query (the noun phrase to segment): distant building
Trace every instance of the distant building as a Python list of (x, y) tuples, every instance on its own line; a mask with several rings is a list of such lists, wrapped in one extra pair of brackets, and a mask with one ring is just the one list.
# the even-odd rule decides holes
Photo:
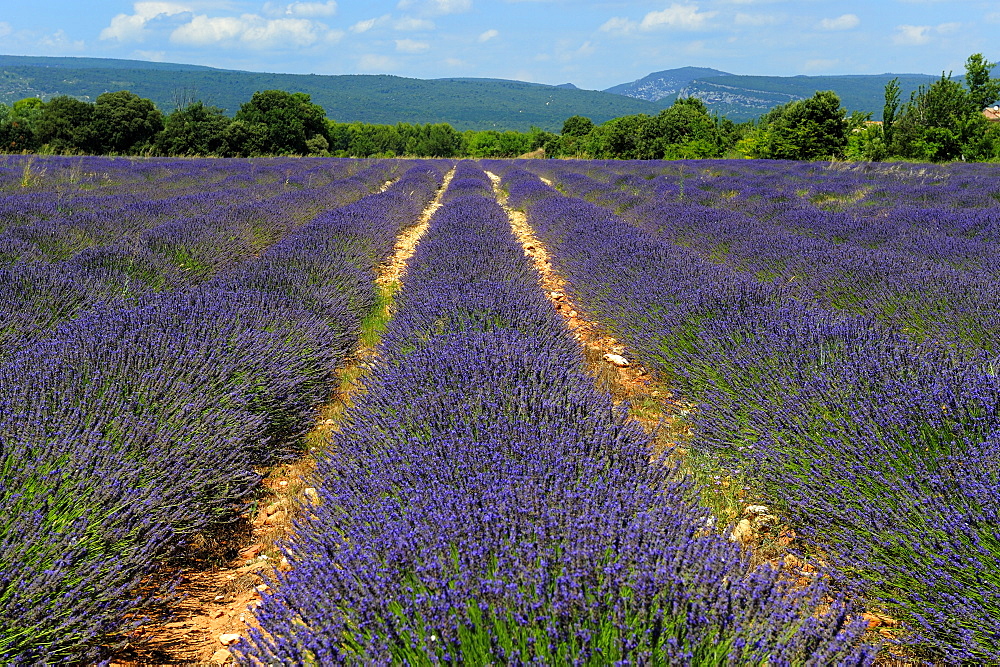
[(994, 122), (1000, 122), (1000, 104), (994, 105), (983, 110), (983, 114), (987, 120)]

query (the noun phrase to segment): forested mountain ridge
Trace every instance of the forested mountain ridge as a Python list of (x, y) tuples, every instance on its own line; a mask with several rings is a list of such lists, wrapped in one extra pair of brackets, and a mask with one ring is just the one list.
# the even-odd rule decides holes
[(224, 109), (230, 116), (258, 90), (279, 90), (308, 93), (313, 102), (323, 107), (328, 117), (338, 121), (383, 124), (409, 123), (413, 124), (448, 123), (459, 130), (528, 130), (533, 126), (557, 133), (568, 116), (584, 115), (599, 123), (619, 116), (642, 113), (655, 114), (662, 108), (661, 104), (603, 92), (496, 79), (415, 79), (389, 75), (303, 75), (246, 72), (184, 65), (106, 59), (0, 56), (0, 102), (9, 104), (26, 97), (50, 98), (65, 95), (92, 102), (102, 93), (125, 89), (154, 102), (164, 113), (196, 100)]
[(635, 81), (614, 86), (604, 90), (607, 92), (657, 102), (664, 100), (671, 101), (677, 97), (691, 82), (708, 77), (721, 76), (728, 76), (728, 73), (709, 68), (689, 67), (681, 67), (652, 73)]
[(686, 67), (664, 70), (600, 91), (582, 90), (567, 82), (557, 86), (488, 78), (447, 78), (426, 80), (387, 75), (309, 75), (249, 72), (192, 65), (115, 59), (0, 55), (0, 102), (10, 104), (19, 99), (36, 96), (46, 100), (61, 94), (92, 102), (102, 93), (125, 89), (152, 100), (165, 113), (196, 99), (223, 109), (231, 116), (256, 91), (274, 89), (306, 93), (334, 119), (345, 122), (425, 124), (446, 122), (460, 130), (527, 130), (533, 126), (556, 133), (567, 116), (582, 115), (600, 123), (612, 118), (641, 113), (654, 115), (680, 97), (699, 97), (711, 112), (739, 122), (760, 116), (776, 106), (811, 96), (816, 90), (834, 90), (848, 109), (872, 113), (875, 120), (881, 117), (885, 82), (898, 75), (904, 98), (921, 84), (928, 84), (936, 78), (926, 74), (817, 76), (756, 76), (733, 74), (710, 68)]
[(738, 122), (758, 117), (775, 107), (796, 100), (807, 99), (819, 90), (833, 90), (846, 108), (852, 111), (871, 112), (875, 120), (881, 120), (885, 86), (892, 78), (898, 78), (904, 99), (920, 86), (932, 83), (938, 77), (925, 74), (832, 75), (816, 76), (761, 76), (733, 74), (706, 68), (684, 67), (652, 73), (635, 81), (607, 88), (607, 92), (650, 101), (666, 106), (679, 97), (696, 97), (702, 100), (711, 112)]

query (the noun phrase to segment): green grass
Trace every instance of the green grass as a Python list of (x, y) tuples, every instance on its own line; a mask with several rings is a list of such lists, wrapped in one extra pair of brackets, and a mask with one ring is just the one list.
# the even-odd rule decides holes
[(377, 284), (375, 288), (376, 304), (362, 320), (361, 325), (360, 341), (362, 346), (369, 347), (376, 346), (385, 330), (392, 315), (391, 311), (395, 296), (398, 292), (401, 286), (398, 282), (390, 284)]

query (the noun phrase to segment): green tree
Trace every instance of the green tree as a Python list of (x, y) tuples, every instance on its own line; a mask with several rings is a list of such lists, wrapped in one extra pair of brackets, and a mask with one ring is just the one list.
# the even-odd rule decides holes
[(164, 127), (163, 115), (155, 106), (152, 101), (138, 96), (126, 90), (115, 92), (103, 93), (95, 100), (93, 116), (93, 131), (97, 150), (103, 153), (132, 154), (139, 153), (152, 148), (156, 136)]
[(986, 61), (981, 53), (976, 53), (968, 57), (965, 66), (965, 81), (968, 91), (968, 110), (970, 114), (981, 114), (984, 108), (1000, 100), (1000, 79), (992, 78), (991, 73), (998, 63)]
[(658, 125), (655, 119), (645, 114), (639, 114), (615, 118), (603, 123), (598, 131), (591, 132), (592, 140), (588, 148), (592, 156), (598, 159), (656, 159), (662, 156), (662, 149)]
[(414, 154), (419, 156), (432, 157), (454, 157), (459, 155), (463, 145), (462, 136), (449, 124), (442, 123), (424, 126)]
[[(330, 138), (323, 108), (311, 102), (310, 95), (303, 93), (291, 93), (277, 90), (257, 91), (250, 101), (243, 104), (233, 120), (244, 122), (250, 126), (257, 125), (264, 127), (264, 135), (261, 145), (247, 145), (248, 149), (254, 151), (246, 154), (293, 154), (304, 155), (310, 152), (307, 142), (317, 136), (322, 136), (330, 146)], [(253, 134), (260, 134), (256, 129)]]
[(583, 137), (589, 134), (595, 126), (591, 119), (583, 116), (576, 115), (569, 118), (564, 122), (561, 132), (562, 136)]
[(922, 86), (912, 94), (909, 101), (902, 109), (891, 130), (889, 150), (892, 154), (911, 159), (936, 161), (989, 159), (997, 156), (997, 148), (993, 131), (981, 111), (1000, 97), (1000, 80), (992, 78), (991, 73), (996, 64), (985, 60), (978, 52), (966, 60), (964, 84), (943, 73), (940, 78), (928, 86)]
[(900, 93), (901, 91), (898, 76), (886, 83), (885, 87), (884, 98), (882, 134), (882, 140), (884, 147), (892, 146), (894, 125), (900, 106)]
[(762, 118), (763, 131), (757, 149), (760, 153), (758, 157), (799, 160), (828, 159), (841, 155), (847, 141), (846, 110), (841, 107), (839, 97), (832, 91), (818, 91), (811, 98), (793, 101), (771, 111)]
[(182, 156), (207, 155), (225, 155), (228, 148), (226, 131), (232, 121), (219, 108), (205, 105), (198, 101), (174, 111), (167, 116), (162, 132), (157, 136), (156, 143), (157, 151), (163, 154)]
[(36, 136), (39, 143), (47, 146), (55, 153), (91, 153), (97, 150), (94, 122), (95, 111), (94, 105), (68, 96), (59, 96), (52, 99), (44, 105), (34, 122)]
[(970, 119), (968, 95), (963, 86), (949, 76), (942, 73), (942, 77), (927, 87), (922, 86), (914, 92), (893, 127), (893, 144), (889, 147), (893, 154), (912, 159), (938, 161), (956, 159), (962, 155), (963, 138), (967, 133)]
[(328, 150), (334, 155), (342, 157), (349, 157), (349, 149), (351, 142), (351, 125), (347, 123), (338, 123), (331, 120), (327, 122), (327, 135), (329, 138), (329, 146)]
[(466, 133), (466, 152), (470, 157), (483, 158), (493, 158), (514, 157), (529, 152), (529, 145), (528, 135), (511, 131), (501, 132), (492, 130), (472, 131)]
[(223, 131), (223, 138), (225, 142), (225, 150), (224, 155), (228, 157), (243, 157), (258, 156), (267, 154), (268, 137), (267, 126), (262, 123), (253, 123), (238, 119), (234, 119)]
[(17, 153), (36, 150), (39, 146), (35, 130), (35, 124), (43, 109), (45, 103), (39, 98), (33, 97), (16, 101), (9, 110), (5, 121), (0, 122), (0, 151)]
[(560, 136), (537, 127), (532, 126), (527, 134), (528, 146), (528, 151), (535, 151), (541, 148), (546, 157), (554, 157), (558, 155), (560, 151)]
[(720, 129), (718, 120), (710, 115), (703, 101), (696, 97), (679, 98), (669, 107), (661, 111), (657, 118), (658, 131), (660, 136), (660, 157), (672, 159), (720, 157), (725, 147), (725, 139)]

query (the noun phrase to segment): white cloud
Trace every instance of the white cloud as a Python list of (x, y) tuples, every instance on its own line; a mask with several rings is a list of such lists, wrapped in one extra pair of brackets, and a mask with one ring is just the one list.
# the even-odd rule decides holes
[(820, 21), (819, 27), (825, 30), (847, 30), (855, 28), (860, 24), (860, 18), (854, 14), (844, 14), (836, 18), (825, 18)]
[(411, 10), (420, 14), (436, 16), (461, 13), (469, 11), (472, 7), (472, 0), (399, 0), (397, 7), (402, 10)]
[(388, 17), (379, 17), (360, 21), (359, 21), (349, 28), (350, 31), (359, 34), (367, 32)]
[(399, 40), (395, 40), (396, 50), (401, 53), (416, 54), (426, 52), (431, 47), (428, 43), (410, 39), (401, 39)]
[(574, 62), (589, 55), (593, 55), (596, 50), (591, 41), (586, 41), (575, 48), (567, 45), (567, 47), (558, 49), (556, 56), (560, 62)]
[(715, 11), (699, 12), (698, 5), (684, 5), (675, 3), (663, 10), (650, 12), (641, 21), (640, 28), (644, 30), (650, 30), (662, 28), (674, 28), (686, 30), (699, 30), (712, 18), (719, 13)]
[(169, 37), (172, 42), (192, 46), (204, 46), (224, 44), (238, 44), (257, 49), (271, 49), (280, 48), (291, 49), (310, 46), (322, 41), (329, 41), (336, 38), (337, 33), (332, 33), (321, 24), (305, 19), (268, 19), (252, 14), (245, 14), (238, 17), (211, 17), (203, 15), (195, 15), (190, 22), (176, 28)]
[(0, 37), (4, 37), (9, 35), (13, 33), (13, 27), (7, 22), (0, 22)]
[(38, 44), (42, 46), (63, 51), (82, 51), (85, 47), (85, 43), (81, 40), (73, 40), (69, 38), (65, 31), (60, 29), (49, 35), (45, 35), (38, 40)]
[(499, 36), (500, 32), (494, 29), (490, 29), (485, 31), (478, 36), (477, 41), (481, 43), (484, 43), (493, 39)]
[(264, 12), (269, 15), (274, 16), (301, 17), (306, 18), (327, 17), (334, 16), (337, 12), (338, 6), (336, 1), (332, 0), (326, 2), (303, 2), (297, 1), (289, 4), (285, 4), (270, 2), (266, 2), (264, 6)]
[(620, 35), (631, 34), (637, 30), (648, 31), (663, 29), (696, 30), (706, 27), (708, 21), (717, 15), (717, 11), (698, 12), (700, 6), (674, 3), (665, 9), (647, 13), (640, 22), (624, 17), (613, 17), (600, 26), (599, 31)]
[(906, 45), (911, 46), (927, 44), (930, 40), (930, 36), (931, 26), (900, 25), (896, 27), (897, 32), (892, 38), (893, 43), (900, 45)]
[(599, 30), (605, 32), (622, 35), (631, 33), (638, 28), (639, 24), (633, 20), (623, 17), (613, 17), (600, 26)]
[(393, 28), (399, 31), (408, 31), (406, 32), (434, 30), (436, 26), (433, 21), (412, 17), (403, 17), (393, 22)]
[(173, 16), (191, 11), (191, 7), (188, 5), (170, 2), (137, 2), (133, 4), (133, 14), (119, 14), (113, 17), (109, 25), (101, 31), (99, 38), (103, 40), (130, 41), (142, 41), (147, 33), (146, 27), (152, 21), (158, 18)]
[(205, 15), (195, 15), (190, 22), (175, 29), (171, 36), (173, 42), (191, 45), (205, 45), (234, 40), (238, 38), (245, 28), (245, 23), (239, 17), (209, 17)]
[(917, 46), (924, 45), (930, 42), (934, 34), (941, 35), (952, 35), (960, 32), (963, 24), (955, 22), (948, 22), (933, 26), (926, 26), (904, 25), (897, 26), (896, 32), (892, 37), (893, 44), (904, 46)]

